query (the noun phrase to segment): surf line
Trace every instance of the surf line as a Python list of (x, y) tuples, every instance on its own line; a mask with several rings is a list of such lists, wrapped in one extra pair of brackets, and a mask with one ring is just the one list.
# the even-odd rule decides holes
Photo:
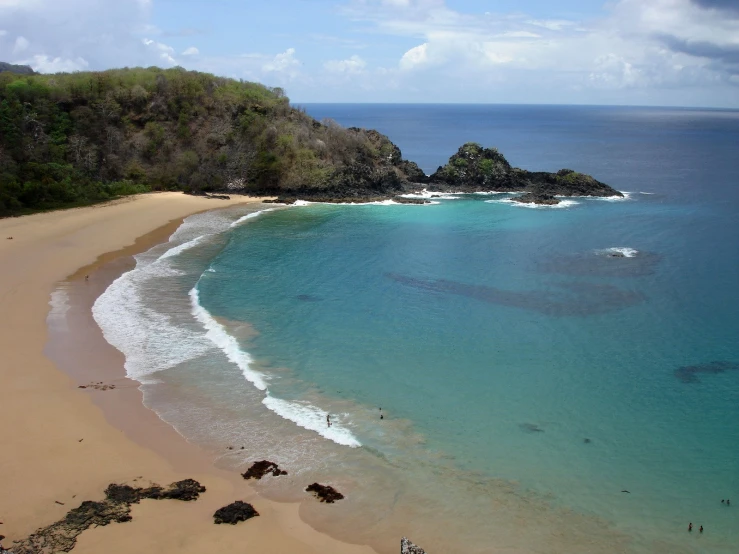
[(228, 333), (225, 327), (216, 321), (213, 317), (201, 304), (198, 287), (200, 280), (189, 293), (192, 308), (191, 312), (195, 319), (206, 329), (206, 337), (225, 354), (228, 360), (240, 369), (244, 378), (259, 390), (266, 394), (261, 403), (271, 411), (284, 419), (291, 421), (300, 427), (317, 433), (321, 436), (340, 445), (356, 448), (362, 446), (358, 439), (346, 428), (337, 423), (328, 428), (325, 423), (328, 413), (316, 406), (304, 401), (290, 401), (271, 396), (268, 388), (266, 376), (252, 368), (253, 358), (246, 352), (241, 349), (236, 339)]

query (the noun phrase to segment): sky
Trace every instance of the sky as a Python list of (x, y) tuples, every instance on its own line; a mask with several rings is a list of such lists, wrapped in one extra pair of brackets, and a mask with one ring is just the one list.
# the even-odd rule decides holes
[(0, 0), (0, 61), (27, 64), (41, 72), (71, 71), (140, 66), (182, 67), (284, 88), (293, 102), (494, 103), (696, 106), (739, 108), (739, 0), (221, 0)]

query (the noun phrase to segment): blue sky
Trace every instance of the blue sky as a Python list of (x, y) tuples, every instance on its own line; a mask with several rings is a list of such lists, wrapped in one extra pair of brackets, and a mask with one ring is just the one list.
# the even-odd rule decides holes
[(469, 102), (711, 106), (739, 108), (739, 0), (431, 0), (66, 0), (0, 0), (0, 60), (28, 64), (41, 72), (68, 71), (142, 65), (180, 66), (282, 87), (294, 102)]

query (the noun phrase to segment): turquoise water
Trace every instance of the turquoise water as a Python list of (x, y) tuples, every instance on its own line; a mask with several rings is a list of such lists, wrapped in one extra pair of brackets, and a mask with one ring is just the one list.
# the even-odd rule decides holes
[[(242, 213), (237, 210), (191, 219), (171, 242), (140, 257), (138, 267), (105, 293), (95, 314), (109, 341), (126, 353), (128, 373), (142, 381), (148, 403), (188, 437), (219, 450), (225, 442), (249, 444), (247, 456), (221, 460), (236, 466), (270, 455), (320, 478), (337, 480), (354, 493), (346, 507), (357, 519), (344, 528), (357, 530), (360, 510), (391, 515), (411, 526), (413, 501), (422, 500), (430, 526), (435, 513), (443, 513), (449, 535), (457, 531), (472, 540), (471, 552), (489, 552), (496, 544), (516, 551), (587, 552), (736, 552), (739, 544), (739, 228), (737, 221), (739, 162), (727, 155), (739, 138), (737, 113), (553, 108), (548, 112), (507, 107), (512, 157), (526, 158), (523, 136), (535, 135), (534, 145), (549, 145), (562, 162), (545, 170), (571, 165), (631, 193), (626, 200), (577, 199), (568, 207), (531, 209), (505, 203), (502, 195), (453, 196), (425, 206), (303, 206), (273, 211), (233, 224)], [(355, 120), (341, 121), (345, 107), (333, 107), (342, 123), (386, 122), (407, 156), (416, 136), (392, 118), (395, 107), (354, 107)], [(418, 127), (443, 118), (438, 107), (417, 108)], [(379, 518), (372, 526), (383, 551), (393, 526)], [(443, 162), (446, 144), (418, 139)], [(445, 539), (420, 525), (416, 533), (438, 545)], [(689, 521), (707, 528), (699, 539), (684, 532)], [(120, 335), (123, 319), (145, 331)], [(736, 498), (736, 509), (720, 504), (726, 498)], [(593, 152), (582, 165), (582, 145)], [(325, 413), (331, 414), (335, 426), (326, 428)], [(612, 257), (615, 247), (631, 257)], [(332, 525), (314, 514), (316, 524)]]

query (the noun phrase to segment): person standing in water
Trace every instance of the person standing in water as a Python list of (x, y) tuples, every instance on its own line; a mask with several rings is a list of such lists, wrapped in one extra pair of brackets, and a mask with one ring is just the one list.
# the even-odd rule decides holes
[(703, 533), (703, 526), (701, 525), (699, 529), (699, 532), (702, 533)]
[(692, 532), (693, 525), (692, 522), (690, 522), (688, 527), (688, 531), (691, 532)]
[(327, 422), (327, 426), (330, 427), (331, 427), (330, 415), (328, 413), (326, 417)]

